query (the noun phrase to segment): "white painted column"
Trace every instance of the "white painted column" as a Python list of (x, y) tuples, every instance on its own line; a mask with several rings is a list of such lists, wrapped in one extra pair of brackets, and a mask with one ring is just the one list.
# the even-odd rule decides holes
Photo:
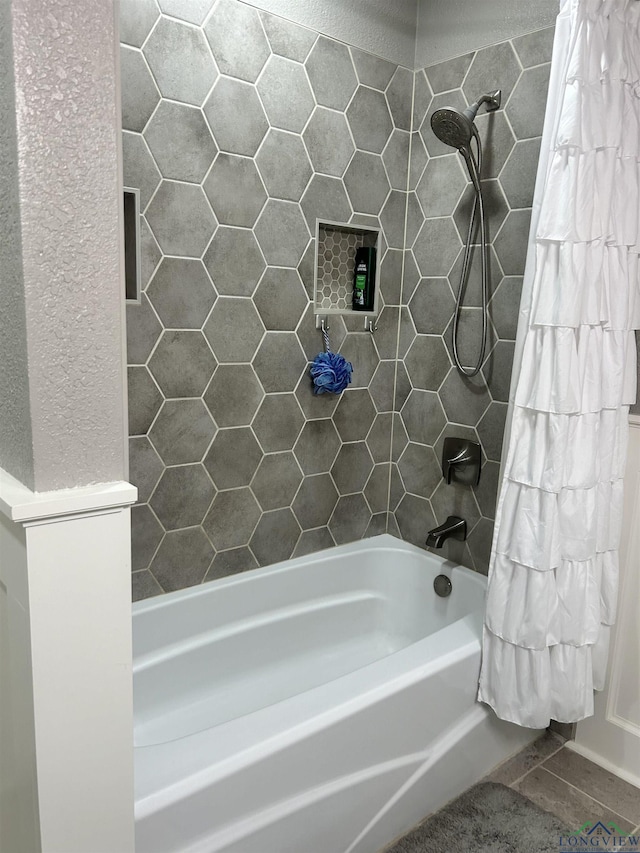
[(0, 850), (15, 853), (125, 853), (134, 852), (130, 567), (130, 504), (136, 500), (136, 488), (123, 482), (36, 494), (0, 470), (0, 759)]

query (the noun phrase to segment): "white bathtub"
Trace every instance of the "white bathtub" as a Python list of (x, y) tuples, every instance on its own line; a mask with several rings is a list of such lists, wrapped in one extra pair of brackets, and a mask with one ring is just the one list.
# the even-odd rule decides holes
[[(389, 536), (385, 535), (134, 604), (134, 659), (137, 853), (374, 853), (469, 786), (536, 736), (535, 732), (504, 723), (475, 701), (486, 579)], [(454, 589), (448, 599), (435, 596), (432, 581), (439, 572), (449, 575)]]

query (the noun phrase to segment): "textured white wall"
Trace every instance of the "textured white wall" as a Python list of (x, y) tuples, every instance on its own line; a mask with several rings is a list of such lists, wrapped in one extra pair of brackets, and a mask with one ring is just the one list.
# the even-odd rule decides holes
[(416, 44), (415, 67), (420, 68), (467, 53), (473, 50), (539, 29), (553, 25), (559, 10), (559, 0), (477, 0), (419, 0), (417, 37)]
[(15, 100), (10, 4), (2, 1), (0, 10), (0, 147), (0, 289), (0, 465), (29, 486), (33, 486), (34, 479), (29, 402), (29, 389), (27, 359), (27, 340), (21, 253), (20, 209), (19, 202), (17, 135), (14, 104)]
[(39, 491), (122, 479), (124, 475), (124, 429), (120, 257), (117, 70), (114, 0), (87, 0), (83, 3), (49, 0), (44, 15), (41, 0), (12, 0), (11, 7), (17, 119), (17, 146), (25, 306), (34, 476), (27, 484)]
[(415, 34), (418, 0), (329, 0), (251, 0), (247, 0), (250, 4), (375, 54), (392, 62), (413, 68), (415, 52)]

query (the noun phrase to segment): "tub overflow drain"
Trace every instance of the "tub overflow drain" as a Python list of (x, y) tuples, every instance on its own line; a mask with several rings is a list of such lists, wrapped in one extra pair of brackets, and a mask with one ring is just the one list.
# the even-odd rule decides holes
[(452, 590), (452, 584), (450, 578), (443, 574), (439, 574), (434, 581), (434, 589), (437, 595), (441, 597), (446, 597), (450, 595)]

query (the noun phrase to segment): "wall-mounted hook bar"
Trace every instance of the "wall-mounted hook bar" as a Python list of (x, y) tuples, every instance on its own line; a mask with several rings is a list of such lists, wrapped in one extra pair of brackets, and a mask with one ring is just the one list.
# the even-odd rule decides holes
[(370, 332), (372, 334), (377, 330), (378, 326), (375, 318), (373, 319), (365, 316), (364, 321), (364, 326), (365, 330)]
[(324, 332), (329, 330), (329, 324), (328, 317), (319, 315), (316, 315), (315, 319), (315, 323), (316, 329), (320, 330)]

